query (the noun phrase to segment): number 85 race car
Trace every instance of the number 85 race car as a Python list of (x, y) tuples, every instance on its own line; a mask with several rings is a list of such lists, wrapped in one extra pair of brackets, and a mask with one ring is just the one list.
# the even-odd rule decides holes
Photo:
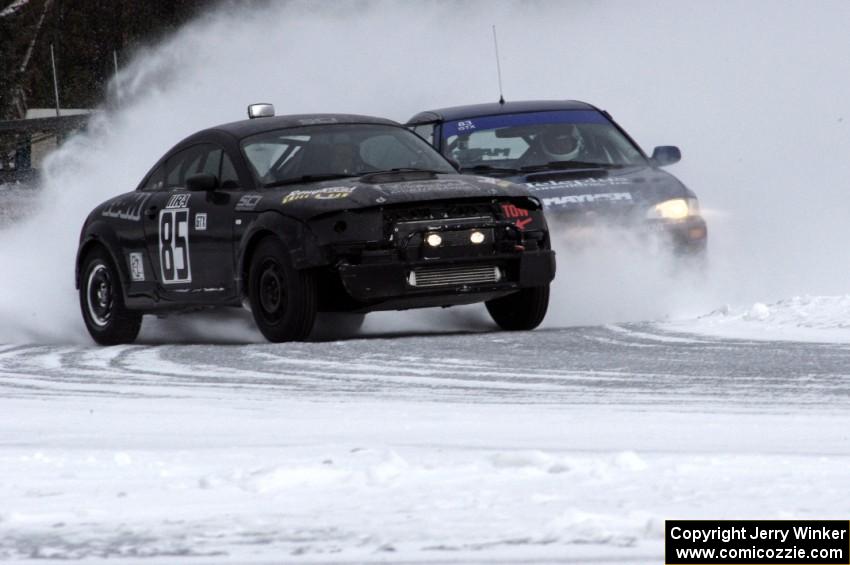
[(144, 314), (164, 314), (210, 307), (249, 307), (260, 332), (273, 343), (308, 338), (318, 312), (346, 313), (361, 321), (365, 312), (454, 305), (484, 302), (494, 321), (505, 330), (529, 330), (542, 323), (556, 266), (540, 201), (519, 186), (500, 179), (459, 175), (451, 163), (419, 137), (393, 121), (363, 116), (319, 114), (274, 117), (272, 105), (250, 105), (249, 119), (203, 130), (181, 141), (154, 165), (136, 189), (95, 207), (83, 225), (76, 264), (76, 279), (83, 319), (93, 339), (100, 344), (131, 343), (138, 334)]

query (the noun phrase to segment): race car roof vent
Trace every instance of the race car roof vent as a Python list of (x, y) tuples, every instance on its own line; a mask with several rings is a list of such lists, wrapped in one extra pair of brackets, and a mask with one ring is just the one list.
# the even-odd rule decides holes
[(250, 119), (265, 117), (275, 117), (275, 112), (273, 104), (267, 103), (256, 103), (248, 106), (248, 115)]

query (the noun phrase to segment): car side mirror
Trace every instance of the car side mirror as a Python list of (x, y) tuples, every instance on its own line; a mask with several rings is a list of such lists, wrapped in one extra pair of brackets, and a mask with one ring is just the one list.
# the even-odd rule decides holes
[(671, 165), (680, 161), (681, 159), (681, 152), (679, 148), (675, 146), (659, 146), (654, 149), (652, 156), (652, 159), (655, 164), (660, 167)]
[(191, 176), (186, 179), (186, 188), (190, 191), (211, 191), (216, 189), (219, 185), (218, 177), (212, 174), (200, 173), (202, 174), (196, 174)]

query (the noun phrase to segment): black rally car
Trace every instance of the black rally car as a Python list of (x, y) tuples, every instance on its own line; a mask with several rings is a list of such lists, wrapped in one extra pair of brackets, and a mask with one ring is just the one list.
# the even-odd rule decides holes
[(94, 340), (103, 344), (130, 342), (137, 336), (143, 315), (215, 306), (249, 306), (260, 330), (271, 341), (299, 340), (309, 336), (317, 312), (357, 313), (485, 302), (495, 322), (506, 330), (534, 329), (544, 317), (556, 264), (540, 202), (520, 186), (490, 178), (461, 175), (433, 148), (396, 122), (364, 116), (320, 114), (275, 117), (271, 105), (251, 105), (248, 119), (200, 131), (175, 145), (154, 166), (134, 191), (117, 196), (92, 210), (81, 231), (76, 276), (83, 318)]
[(434, 145), (438, 150), (458, 163), (461, 171), (521, 183), (542, 200), (549, 219), (586, 233), (601, 224), (629, 228), (639, 233), (657, 235), (669, 241), (676, 252), (689, 257), (702, 257), (706, 248), (707, 230), (696, 195), (674, 176), (660, 168), (677, 162), (682, 158), (679, 149), (672, 146), (656, 147), (650, 158), (607, 113), (587, 103), (572, 101), (517, 101), (454, 107), (422, 112), (410, 119), (407, 125)]

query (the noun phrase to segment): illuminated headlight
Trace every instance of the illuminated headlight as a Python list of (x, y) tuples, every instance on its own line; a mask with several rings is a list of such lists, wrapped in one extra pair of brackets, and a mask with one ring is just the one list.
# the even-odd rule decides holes
[(473, 244), (480, 244), (484, 242), (486, 238), (485, 234), (479, 231), (473, 231), (470, 235), (470, 242)]
[(439, 247), (442, 242), (442, 238), (438, 233), (432, 233), (426, 236), (426, 242), (429, 246), (434, 247)]
[(690, 199), (678, 198), (661, 202), (650, 209), (647, 214), (647, 218), (652, 219), (657, 219), (680, 220), (699, 213), (699, 207), (697, 199)]

